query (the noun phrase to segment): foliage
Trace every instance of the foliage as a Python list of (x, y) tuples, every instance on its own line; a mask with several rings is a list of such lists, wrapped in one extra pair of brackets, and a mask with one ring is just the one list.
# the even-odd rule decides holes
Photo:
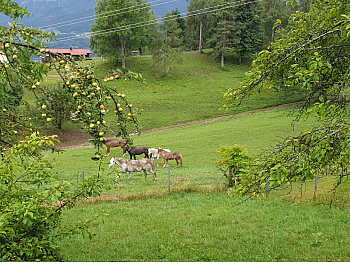
[(176, 11), (168, 12), (162, 17), (163, 23), (162, 27), (160, 25), (162, 37), (159, 39), (158, 43), (155, 47), (153, 53), (153, 60), (163, 65), (163, 76), (165, 76), (169, 71), (174, 62), (179, 62), (181, 59), (181, 45), (183, 41), (181, 36), (183, 31), (180, 26), (180, 15), (178, 10), (174, 10)]
[[(50, 123), (50, 122), (57, 128), (62, 132), (62, 126), (65, 121), (69, 121), (71, 118), (71, 113), (75, 108), (74, 104), (74, 100), (71, 94), (66, 91), (63, 83), (57, 83), (57, 85), (53, 87), (45, 87), (46, 92), (41, 94), (37, 99), (38, 107), (42, 118), (44, 118), (44, 121)], [(48, 113), (51, 117), (46, 119)], [(43, 109), (46, 113), (41, 113)]]
[(240, 177), (248, 171), (253, 160), (253, 157), (249, 154), (247, 149), (241, 145), (236, 145), (232, 146), (224, 146), (220, 148), (217, 152), (220, 158), (216, 163), (217, 167), (224, 173), (226, 177), (228, 182), (228, 186), (230, 187), (234, 186), (237, 180), (240, 180)]
[[(61, 122), (68, 114), (67, 108), (62, 108), (62, 103), (72, 104), (74, 108), (74, 117), (92, 137), (91, 142), (98, 148), (94, 159), (99, 161), (93, 176), (85, 181), (83, 185), (74, 185), (66, 181), (61, 181), (58, 175), (52, 171), (50, 161), (43, 156), (43, 150), (51, 150), (56, 151), (54, 145), (57, 141), (52, 137), (43, 137), (38, 134), (35, 127), (29, 118), (24, 117), (17, 104), (1, 108), (0, 129), (0, 149), (1, 155), (0, 166), (0, 259), (5, 260), (46, 260), (51, 259), (62, 260), (54, 243), (55, 236), (51, 233), (59, 222), (61, 212), (63, 208), (72, 206), (79, 200), (83, 200), (88, 196), (99, 195), (101, 184), (102, 157), (100, 151), (105, 136), (113, 124), (117, 127), (116, 135), (128, 139), (131, 144), (129, 133), (132, 129), (136, 134), (139, 130), (136, 118), (136, 110), (123, 93), (118, 92), (114, 86), (105, 87), (104, 82), (111, 82), (122, 78), (126, 80), (133, 78), (143, 80), (141, 75), (127, 71), (117, 70), (113, 71), (102, 81), (94, 76), (94, 70), (92, 65), (81, 66), (70, 57), (54, 54), (47, 49), (44, 43), (53, 39), (55, 34), (36, 29), (25, 27), (17, 22), (18, 18), (28, 14), (25, 8), (19, 8), (15, 2), (7, 1), (1, 6), (0, 10), (11, 17), (14, 21), (8, 27), (0, 26), (0, 49), (1, 53), (0, 68), (0, 82), (5, 88), (0, 89), (0, 97), (11, 96), (15, 93), (20, 102), (22, 98), (17, 91), (19, 87), (24, 88), (33, 94), (41, 108), (41, 115), (48, 122), (54, 121), (59, 127)], [(44, 75), (48, 72), (50, 67), (55, 69), (62, 82), (57, 89), (50, 90), (41, 83)], [(49, 55), (49, 63), (45, 64), (40, 61), (34, 61), (33, 56)], [(104, 119), (108, 110), (114, 110), (115, 118), (109, 123)], [(67, 232), (59, 232), (58, 235), (76, 231), (70, 228)], [(84, 225), (77, 225), (76, 228), (84, 229)], [(58, 110), (64, 111), (64, 115), (58, 114)]]
[(204, 37), (203, 33), (209, 30), (202, 28), (206, 26), (206, 16), (202, 11), (205, 7), (205, 2), (207, 1), (201, 0), (186, 0), (190, 2), (187, 9), (188, 9), (187, 16), (185, 21), (186, 25), (185, 30), (185, 34), (186, 36), (184, 40), (185, 45), (191, 49), (198, 46), (199, 53), (202, 53), (202, 45)]
[[(59, 222), (61, 214), (64, 208), (71, 207), (79, 200), (97, 193), (99, 190), (96, 182), (96, 178), (88, 180), (82, 186), (78, 187), (74, 186), (67, 181), (61, 179), (52, 171), (50, 162), (39, 152), (42, 150), (51, 150), (55, 151), (54, 142), (54, 137), (41, 136), (34, 132), (32, 135), (19, 142), (3, 154), (0, 164), (0, 244), (1, 250), (0, 254), (1, 260), (11, 261), (14, 260), (60, 260), (62, 259), (54, 242), (55, 237), (52, 232)], [(69, 229), (71, 233), (76, 229)], [(82, 229), (82, 225), (78, 226)]]
[[(290, 16), (294, 11), (291, 5), (287, 5), (287, 1), (283, 0), (265, 0), (261, 2), (262, 11), (261, 13), (263, 32), (263, 45), (264, 49), (268, 47), (270, 43), (275, 41), (275, 39), (279, 39), (276, 36), (276, 30), (281, 30), (288, 27), (288, 21)], [(279, 21), (279, 27), (276, 28), (275, 25), (276, 21)], [(304, 1), (301, 2), (304, 3)]]
[(231, 6), (226, 3), (226, 1), (220, 0), (212, 0), (208, 2), (210, 6), (216, 6), (221, 7), (217, 11), (208, 14), (208, 19), (210, 24), (209, 29), (210, 27), (211, 36), (208, 40), (210, 46), (214, 48), (218, 55), (221, 56), (221, 67), (224, 67), (224, 60), (225, 54), (232, 52), (236, 52), (239, 56), (240, 63), (249, 54), (255, 53), (255, 52), (261, 41), (261, 31), (259, 15), (260, 11), (258, 3), (244, 3)]
[[(264, 88), (287, 89), (291, 87), (298, 88), (304, 95), (304, 102), (300, 109), (300, 113), (315, 114), (319, 117), (320, 121), (315, 128), (292, 139), (288, 139), (260, 161), (254, 172), (247, 176), (238, 192), (243, 193), (261, 194), (261, 189), (265, 186), (264, 182), (268, 176), (276, 186), (307, 178), (313, 178), (317, 175), (337, 175), (339, 184), (346, 174), (349, 161), (348, 151), (349, 137), (348, 120), (349, 68), (350, 19), (348, 15), (350, 8), (350, 4), (341, 0), (323, 1), (316, 1), (312, 6), (309, 13), (299, 12), (291, 16), (294, 26), (286, 37), (271, 44), (270, 48), (261, 52), (258, 57), (253, 63), (253, 69), (242, 82), (240, 89), (226, 91), (224, 97), (226, 102), (225, 106), (231, 106), (235, 99), (241, 102), (243, 98), (258, 93)], [(309, 109), (307, 105), (314, 105)]]
[[(156, 20), (150, 8), (150, 4), (143, 0), (103, 0), (97, 2), (95, 23), (91, 28), (94, 33), (91, 37), (90, 41), (92, 49), (99, 55), (121, 63), (124, 70), (125, 68), (125, 58), (131, 55), (131, 50), (138, 50), (145, 46), (149, 40), (148, 33), (148, 27), (139, 26)], [(135, 6), (139, 6), (139, 8), (135, 8)], [(114, 12), (114, 14), (109, 13)]]

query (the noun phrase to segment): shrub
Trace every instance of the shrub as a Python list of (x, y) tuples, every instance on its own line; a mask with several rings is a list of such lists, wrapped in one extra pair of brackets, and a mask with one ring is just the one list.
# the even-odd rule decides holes
[(224, 174), (227, 179), (228, 186), (233, 187), (236, 181), (240, 179), (240, 175), (248, 171), (253, 159), (253, 157), (249, 154), (247, 149), (241, 145), (236, 145), (232, 146), (224, 146), (220, 148), (217, 152), (219, 159), (215, 163), (217, 166)]

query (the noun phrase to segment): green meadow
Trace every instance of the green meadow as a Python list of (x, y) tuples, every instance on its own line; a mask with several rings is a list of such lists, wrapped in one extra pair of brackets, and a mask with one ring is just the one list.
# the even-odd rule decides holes
[[(263, 153), (285, 137), (298, 135), (301, 131), (312, 127), (316, 119), (292, 123), (295, 117), (290, 114), (294, 106), (234, 115), (240, 113), (298, 101), (298, 95), (291, 91), (281, 94), (271, 90), (249, 100), (236, 112), (219, 111), (222, 101), (221, 92), (238, 85), (248, 67), (231, 65), (223, 71), (207, 56), (189, 52), (180, 66), (164, 79), (157, 65), (153, 64), (150, 57), (137, 57), (129, 61), (130, 70), (143, 73), (146, 80), (144, 84), (120, 80), (109, 84), (126, 93), (131, 102), (143, 110), (139, 120), (144, 129), (142, 135), (133, 137), (134, 145), (168, 148), (183, 153), (183, 167), (175, 168), (175, 161), (170, 162), (170, 189), (168, 182), (168, 168), (156, 167), (158, 181), (154, 182), (150, 174), (145, 183), (143, 173), (133, 173), (133, 184), (125, 173), (116, 185), (115, 178), (119, 171), (117, 167), (107, 168), (111, 156), (122, 157), (122, 149), (112, 147), (110, 156), (104, 158), (101, 173), (104, 184), (103, 192), (99, 198), (92, 198), (63, 213), (61, 227), (65, 228), (96, 217), (88, 226), (91, 237), (87, 234), (74, 234), (61, 237), (57, 243), (67, 261), (346, 261), (350, 260), (349, 217), (349, 182), (342, 184), (333, 200), (333, 206), (329, 209), (330, 189), (334, 183), (333, 178), (321, 178), (316, 201), (313, 201), (313, 181), (276, 191), (272, 191), (267, 198), (259, 199), (231, 197), (228, 193), (223, 176), (214, 163), (217, 159), (216, 151), (223, 145), (243, 144), (255, 157)], [(47, 152), (46, 157), (53, 159), (54, 170), (64, 179), (77, 183), (82, 183), (82, 173), (86, 179), (97, 172), (98, 162), (90, 160), (96, 150), (91, 146), (67, 150), (58, 156)], [(107, 75), (112, 65), (102, 60), (96, 60), (96, 71), (100, 76)], [(213, 118), (225, 115), (233, 115), (223, 119), (202, 123), (193, 121)], [(191, 125), (178, 126), (189, 121)]]

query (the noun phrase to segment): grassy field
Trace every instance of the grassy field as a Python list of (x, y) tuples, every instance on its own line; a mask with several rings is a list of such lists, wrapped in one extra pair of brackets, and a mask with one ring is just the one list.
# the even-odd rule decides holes
[[(350, 211), (341, 204), (344, 198), (349, 199), (349, 193), (345, 190), (332, 209), (323, 204), (329, 203), (329, 187), (333, 181), (322, 179), (319, 188), (320, 197), (312, 204), (313, 182), (308, 182), (308, 188), (303, 195), (297, 194), (300, 185), (295, 185), (295, 191), (286, 196), (284, 191), (271, 192), (269, 199), (258, 200), (230, 198), (224, 189), (224, 181), (220, 179), (222, 175), (213, 163), (216, 159), (215, 151), (222, 145), (242, 144), (246, 146), (252, 154), (257, 155), (279, 141), (286, 135), (294, 135), (313, 123), (298, 122), (293, 131), (290, 125), (292, 119), (288, 114), (289, 110), (285, 108), (239, 116), (226, 120), (144, 134), (135, 138), (135, 145), (161, 146), (182, 152), (184, 156), (184, 167), (175, 169), (171, 162), (171, 193), (168, 192), (167, 169), (157, 168), (158, 181), (154, 183), (149, 175), (147, 183), (143, 182), (143, 174), (133, 173), (134, 183), (125, 175), (120, 178), (118, 185), (114, 184), (116, 170), (111, 171), (107, 167), (109, 158), (105, 159), (104, 177), (109, 186), (99, 199), (79, 206), (64, 213), (62, 226), (69, 226), (78, 221), (83, 221), (107, 211), (111, 214), (98, 219), (91, 224), (89, 230), (94, 235), (91, 240), (87, 236), (75, 235), (61, 239), (59, 244), (68, 261), (120, 261), (303, 261), (345, 261), (350, 259), (348, 229), (347, 221), (350, 217)], [(90, 147), (69, 150), (56, 161), (56, 169), (69, 180), (80, 176), (83, 169), (88, 177), (96, 169), (96, 163), (89, 159), (94, 149)], [(121, 157), (121, 149), (113, 148), (112, 155)], [(300, 204), (288, 201), (302, 200)], [(348, 184), (341, 188), (348, 188)]]
[[(61, 238), (58, 244), (68, 261), (263, 261), (350, 261), (350, 240), (348, 235), (350, 214), (347, 203), (350, 203), (349, 182), (343, 184), (335, 198), (333, 208), (328, 208), (331, 194), (330, 190), (335, 181), (331, 178), (321, 178), (317, 199), (313, 203), (313, 181), (308, 182), (304, 185), (297, 184), (291, 189), (270, 192), (268, 199), (255, 200), (246, 198), (241, 199), (229, 197), (225, 189), (225, 181), (213, 162), (217, 159), (216, 152), (221, 146), (239, 144), (246, 146), (251, 154), (257, 156), (287, 136), (296, 135), (314, 124), (314, 120), (296, 122), (293, 130), (291, 124), (293, 119), (290, 115), (291, 107), (239, 115), (213, 122), (176, 128), (162, 128), (194, 120), (212, 118), (233, 113), (219, 111), (222, 101), (220, 92), (232, 87), (237, 87), (248, 67), (229, 65), (222, 71), (208, 57), (194, 53), (187, 53), (183, 64), (164, 78), (160, 77), (161, 73), (148, 56), (133, 58), (128, 63), (130, 70), (143, 73), (146, 80), (145, 84), (123, 81), (115, 82), (120, 92), (125, 92), (132, 103), (143, 110), (140, 121), (145, 130), (158, 130), (133, 137), (135, 145), (169, 148), (173, 151), (179, 151), (184, 155), (183, 167), (175, 169), (171, 161), (171, 190), (168, 192), (168, 170), (157, 166), (158, 181), (154, 182), (150, 176), (145, 184), (142, 173), (133, 173), (134, 184), (124, 174), (116, 185), (114, 182), (118, 168), (108, 169), (109, 157), (104, 159), (102, 175), (106, 186), (100, 198), (93, 199), (64, 212), (61, 227), (68, 227), (77, 222), (86, 220), (108, 211), (110, 215), (97, 218), (88, 228), (93, 235), (92, 239), (78, 234)], [(90, 159), (94, 152), (93, 147), (82, 147), (69, 150), (55, 157), (54, 168), (62, 178), (78, 183), (82, 183), (82, 172), (87, 178), (97, 171), (97, 162)], [(236, 113), (297, 101), (299, 96), (292, 92), (279, 94), (270, 91), (250, 99)], [(103, 78), (113, 66), (101, 59), (96, 59), (97, 73)], [(111, 156), (122, 157), (121, 148), (112, 148)], [(47, 153), (47, 158), (53, 158), (52, 153)], [(301, 186), (304, 190), (300, 195)]]
[[(195, 120), (205, 119), (232, 114), (232, 111), (223, 111), (219, 110), (222, 106), (223, 101), (222, 94), (230, 88), (236, 88), (247, 71), (250, 67), (243, 65), (240, 66), (227, 64), (224, 70), (219, 68), (218, 64), (213, 62), (209, 56), (205, 55), (200, 55), (196, 52), (186, 52), (183, 56), (183, 62), (172, 69), (166, 77), (162, 77), (162, 73), (159, 65), (155, 65), (151, 56), (139, 56), (131, 57), (127, 62), (127, 69), (134, 72), (142, 73), (145, 82), (141, 83), (135, 80), (126, 81), (122, 80), (117, 80), (105, 83), (109, 87), (115, 88), (118, 92), (125, 93), (128, 99), (134, 106), (142, 111), (138, 118), (141, 126), (143, 130), (147, 130)], [(295, 90), (282, 93), (277, 93), (272, 90), (266, 90), (258, 97), (252, 97), (234, 113), (243, 112), (298, 101), (300, 96)], [(99, 58), (82, 62), (85, 63), (92, 63), (96, 68), (96, 76), (102, 79), (106, 76), (113, 72), (114, 65), (103, 59)], [(47, 78), (44, 79), (44, 84), (52, 85), (58, 76), (54, 72), (50, 72)], [(114, 114), (112, 109), (108, 116), (107, 120), (113, 123)], [(64, 128), (72, 128), (72, 125), (67, 124)]]
[[(297, 123), (293, 130), (290, 122), (294, 119), (289, 115), (291, 108), (280, 109), (243, 115), (204, 124), (183, 127), (148, 133), (133, 137), (135, 145), (139, 146), (143, 145), (156, 148), (158, 147), (167, 148), (173, 151), (178, 151), (182, 153), (184, 166), (183, 168), (173, 169), (175, 161), (170, 162), (174, 178), (178, 178), (182, 180), (186, 178), (197, 185), (214, 185), (221, 176), (213, 163), (217, 158), (216, 152), (221, 146), (226, 145), (240, 144), (246, 146), (252, 154), (257, 155), (261, 153), (270, 146), (282, 141), (282, 138), (289, 135), (297, 135), (304, 128), (311, 126), (312, 122), (308, 123), (302, 122)], [(55, 168), (61, 175), (67, 179), (72, 179), (72, 173), (79, 177), (83, 170), (86, 175), (93, 173), (96, 169), (97, 162), (91, 161), (90, 157), (93, 155), (94, 147), (84, 147), (68, 150), (63, 154), (58, 156), (55, 162)], [(159, 183), (165, 182), (167, 178), (167, 170), (160, 167), (158, 170)], [(122, 150), (119, 148), (111, 148), (111, 156), (122, 157)], [(110, 176), (113, 181), (116, 175), (108, 175), (112, 172), (108, 168), (109, 158), (105, 158), (106, 177)], [(129, 185), (129, 177), (123, 176), (120, 181), (123, 184)], [(143, 179), (140, 179), (141, 174), (135, 174), (136, 178), (134, 182), (143, 184)], [(150, 178), (148, 183), (153, 184)]]
[(316, 206), (305, 204), (294, 204), (285, 202), (279, 199), (257, 200), (248, 200), (241, 204), (239, 199), (232, 199), (222, 192), (207, 194), (181, 193), (172, 194), (161, 198), (142, 198), (126, 201), (98, 202), (77, 207), (64, 217), (64, 224), (69, 226), (72, 222), (72, 218), (84, 220), (105, 210), (110, 210), (110, 215), (92, 223), (90, 230), (95, 236), (91, 239), (78, 235), (62, 240), (61, 246), (69, 261), (348, 261), (350, 257), (350, 247), (349, 226), (347, 222), (350, 218), (350, 210), (334, 209), (330, 210), (322, 206)]

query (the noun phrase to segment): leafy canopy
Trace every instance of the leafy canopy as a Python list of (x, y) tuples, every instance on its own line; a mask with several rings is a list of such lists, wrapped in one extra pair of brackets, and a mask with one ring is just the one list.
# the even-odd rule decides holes
[[(229, 108), (243, 102), (244, 98), (253, 95), (258, 95), (263, 88), (272, 88), (277, 90), (296, 88), (303, 94), (303, 98), (299, 117), (303, 114), (307, 115), (314, 114), (319, 118), (319, 126), (305, 132), (296, 137), (288, 138), (281, 144), (272, 149), (270, 153), (260, 159), (247, 175), (242, 178), (242, 183), (235, 189), (240, 194), (262, 194), (265, 186), (266, 178), (270, 178), (270, 186), (275, 187), (295, 181), (303, 181), (314, 178), (318, 175), (325, 175), (334, 174), (338, 176), (338, 185), (347, 174), (350, 161), (349, 148), (350, 137), (348, 117), (350, 62), (350, 2), (339, 0), (320, 0), (313, 3), (308, 13), (298, 12), (290, 16), (290, 22), (293, 26), (286, 36), (270, 45), (266, 50), (261, 51), (253, 63), (253, 67), (241, 84), (240, 88), (228, 90), (224, 95), (225, 102), (224, 107)], [(297, 1), (291, 1), (290, 4), (297, 5)], [(275, 27), (279, 26), (278, 20)]]
[[(54, 34), (33, 28), (29, 28), (18, 23), (17, 19), (29, 14), (25, 8), (20, 8), (14, 1), (6, 0), (1, 2), (0, 11), (14, 20), (7, 27), (0, 26), (0, 180), (0, 260), (7, 261), (18, 260), (29, 261), (52, 260), (63, 260), (55, 241), (57, 237), (87, 228), (84, 223), (63, 230), (54, 235), (53, 230), (60, 221), (62, 210), (67, 207), (72, 207), (79, 201), (83, 201), (86, 197), (100, 194), (102, 185), (101, 180), (102, 161), (101, 148), (106, 134), (113, 129), (116, 134), (132, 142), (129, 136), (129, 131), (140, 132), (136, 118), (137, 111), (127, 99), (125, 94), (118, 92), (116, 87), (106, 87), (103, 82), (134, 78), (142, 80), (141, 75), (127, 71), (117, 70), (102, 80), (95, 77), (93, 65), (82, 66), (69, 57), (52, 54), (44, 43), (55, 39)], [(25, 90), (32, 93), (40, 106), (42, 119), (47, 122), (56, 121), (60, 116), (54, 115), (56, 104), (52, 103), (58, 93), (53, 94), (41, 82), (50, 67), (56, 71), (60, 78), (60, 92), (65, 94), (73, 109), (70, 113), (80, 122), (84, 130), (92, 136), (91, 142), (95, 145), (97, 150), (95, 159), (99, 161), (96, 173), (79, 185), (61, 180), (52, 168), (51, 163), (54, 159), (44, 156), (42, 152), (50, 150), (54, 152), (60, 151), (55, 147), (55, 137), (41, 136), (30, 118), (24, 116), (19, 106), (24, 103), (21, 90)], [(33, 61), (33, 56), (49, 55), (49, 64)], [(115, 111), (115, 118), (109, 123), (104, 119), (108, 110)]]

